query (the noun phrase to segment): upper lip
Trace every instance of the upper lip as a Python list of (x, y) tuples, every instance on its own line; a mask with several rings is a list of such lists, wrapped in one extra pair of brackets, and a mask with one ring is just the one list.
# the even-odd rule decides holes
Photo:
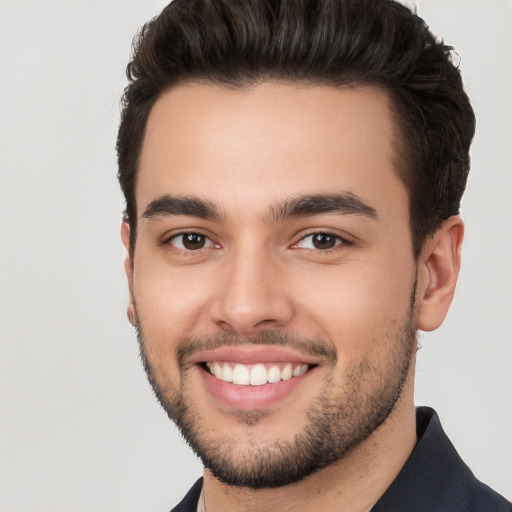
[(207, 361), (222, 361), (245, 364), (254, 364), (266, 362), (288, 362), (300, 364), (319, 364), (318, 358), (301, 354), (286, 348), (269, 346), (241, 346), (231, 347), (227, 346), (212, 350), (208, 350), (199, 352), (190, 358), (190, 363), (203, 363)]

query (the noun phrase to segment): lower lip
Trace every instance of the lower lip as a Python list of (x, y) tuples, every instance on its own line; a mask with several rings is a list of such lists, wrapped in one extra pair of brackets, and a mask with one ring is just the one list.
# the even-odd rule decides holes
[(198, 368), (204, 384), (208, 391), (218, 399), (221, 403), (235, 409), (244, 410), (253, 410), (266, 408), (292, 394), (300, 384), (312, 374), (315, 368), (310, 369), (303, 374), (285, 381), (257, 386), (245, 385), (238, 385), (226, 382), (218, 379), (198, 365)]

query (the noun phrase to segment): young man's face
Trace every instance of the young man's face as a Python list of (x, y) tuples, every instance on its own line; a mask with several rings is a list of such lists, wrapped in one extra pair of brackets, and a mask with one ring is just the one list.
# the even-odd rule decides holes
[(395, 173), (394, 129), (385, 93), (375, 88), (340, 89), (267, 83), (251, 88), (232, 90), (211, 85), (184, 85), (170, 90), (157, 101), (149, 116), (136, 186), (138, 225), (134, 257), (126, 264), (146, 368), (161, 402), (214, 475), (227, 483), (256, 487), (285, 485), (335, 461), (363, 441), (388, 417), (404, 385), (410, 386), (415, 347), (415, 313), (416, 263), (413, 257), (407, 192)]

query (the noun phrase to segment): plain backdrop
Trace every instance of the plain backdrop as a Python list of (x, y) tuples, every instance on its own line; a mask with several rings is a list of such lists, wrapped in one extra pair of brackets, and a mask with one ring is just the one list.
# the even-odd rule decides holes
[[(0, 0), (0, 510), (4, 512), (169, 511), (201, 473), (201, 467), (155, 401), (140, 364), (134, 332), (125, 318), (127, 295), (119, 230), (123, 201), (116, 182), (115, 139), (119, 116), (119, 104), (132, 37), (138, 28), (165, 5), (161, 0)], [(417, 403), (434, 405), (459, 452), (479, 477), (512, 500), (512, 270), (512, 126), (511, 80), (512, 2), (504, 0), (425, 0), (417, 2), (419, 12), (435, 32), (456, 48), (465, 82), (479, 121), (472, 153), (472, 169), (462, 211), (467, 227), (462, 274), (453, 307), (442, 329), (421, 337), (417, 384)]]

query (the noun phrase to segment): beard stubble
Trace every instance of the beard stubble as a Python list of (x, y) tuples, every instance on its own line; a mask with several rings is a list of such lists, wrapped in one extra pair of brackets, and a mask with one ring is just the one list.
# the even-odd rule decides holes
[[(274, 488), (292, 484), (341, 459), (347, 452), (367, 439), (392, 413), (402, 393), (416, 347), (415, 302), (416, 282), (411, 295), (410, 307), (405, 320), (397, 330), (383, 363), (378, 364), (367, 353), (347, 374), (344, 383), (335, 383), (336, 350), (323, 339), (301, 339), (292, 335), (274, 331), (264, 331), (251, 338), (241, 337), (231, 333), (222, 333), (212, 338), (188, 338), (181, 341), (176, 354), (180, 375), (180, 385), (176, 390), (165, 384), (160, 368), (150, 360), (143, 328), (138, 317), (137, 332), (141, 357), (150, 383), (158, 400), (171, 420), (175, 422), (184, 438), (204, 464), (218, 480), (226, 484), (254, 489)], [(187, 390), (187, 369), (183, 362), (190, 355), (205, 348), (211, 349), (222, 346), (235, 346), (248, 344), (274, 345), (300, 348), (301, 352), (319, 356), (325, 361), (323, 385), (305, 416), (304, 428), (291, 439), (276, 440), (269, 445), (262, 446), (250, 441), (242, 450), (229, 434), (220, 440), (212, 439), (208, 421)], [(249, 430), (261, 421), (267, 413), (239, 411), (236, 415), (239, 422), (245, 424)]]

